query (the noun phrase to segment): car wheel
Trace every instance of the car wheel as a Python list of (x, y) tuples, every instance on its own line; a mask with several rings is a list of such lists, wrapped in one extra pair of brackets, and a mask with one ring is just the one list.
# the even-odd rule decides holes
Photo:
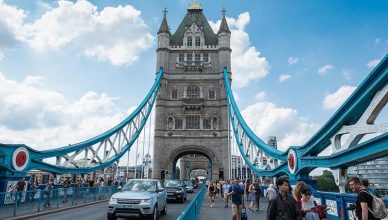
[(156, 204), (153, 211), (153, 213), (150, 219), (155, 220), (157, 220), (158, 214), (158, 207)]
[(167, 202), (166, 204), (161, 212), (162, 215), (166, 215), (167, 213)]
[(185, 199), (186, 198), (182, 197), (180, 202), (183, 203), (184, 203)]

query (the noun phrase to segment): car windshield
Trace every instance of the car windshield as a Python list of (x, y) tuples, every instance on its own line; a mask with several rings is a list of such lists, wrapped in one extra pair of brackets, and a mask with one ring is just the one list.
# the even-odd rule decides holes
[(180, 181), (174, 180), (170, 180), (165, 182), (165, 187), (182, 187), (183, 185), (184, 184)]
[(156, 191), (156, 187), (157, 185), (155, 181), (134, 180), (133, 180), (124, 185), (122, 191), (143, 192), (152, 192)]
[(192, 186), (193, 185), (191, 181), (186, 181), (184, 182), (186, 186)]

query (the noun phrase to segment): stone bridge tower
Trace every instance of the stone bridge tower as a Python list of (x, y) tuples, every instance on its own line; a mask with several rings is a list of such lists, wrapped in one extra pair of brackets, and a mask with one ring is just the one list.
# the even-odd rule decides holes
[(224, 86), (223, 71), (225, 66), (231, 75), (231, 58), (230, 39), (231, 33), (227, 24), (224, 10), (219, 32), (215, 34), (204, 15), (201, 6), (197, 3), (192, 3), (189, 7), (186, 15), (174, 34), (170, 33), (165, 10), (164, 15), (158, 34), (157, 62), (156, 69), (158, 73), (160, 67), (164, 68), (164, 76), (156, 102), (155, 130), (153, 164), (153, 178), (175, 178), (175, 169), (178, 159), (186, 155), (199, 154), (209, 159), (201, 168), (205, 170), (211, 169), (210, 175), (213, 179), (224, 178), (229, 178), (229, 164), (230, 152), (228, 148), (228, 110)]

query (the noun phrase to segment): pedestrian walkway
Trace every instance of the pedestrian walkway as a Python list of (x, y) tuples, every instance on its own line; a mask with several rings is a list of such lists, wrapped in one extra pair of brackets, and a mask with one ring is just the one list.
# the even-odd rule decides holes
[[(210, 204), (206, 193), (204, 200), (201, 211), (199, 219), (202, 220), (231, 220), (232, 214), (231, 206), (230, 203), (228, 208), (224, 208), (224, 204), (223, 200), (219, 197), (217, 197), (215, 203), (213, 207), (210, 207)], [(266, 199), (262, 198), (260, 204), (260, 208), (259, 212), (253, 212), (255, 213), (250, 212), (247, 208), (248, 218), (249, 219), (266, 219), (266, 214), (268, 205), (268, 201)]]

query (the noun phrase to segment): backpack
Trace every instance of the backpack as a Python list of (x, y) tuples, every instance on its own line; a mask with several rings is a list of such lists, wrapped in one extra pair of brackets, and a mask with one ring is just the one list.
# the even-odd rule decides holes
[(372, 214), (375, 218), (382, 219), (386, 218), (388, 216), (384, 203), (382, 199), (378, 197), (373, 195), (369, 192), (365, 190), (363, 191), (367, 193), (371, 196), (372, 196), (372, 208), (371, 210), (368, 206), (368, 209)]

